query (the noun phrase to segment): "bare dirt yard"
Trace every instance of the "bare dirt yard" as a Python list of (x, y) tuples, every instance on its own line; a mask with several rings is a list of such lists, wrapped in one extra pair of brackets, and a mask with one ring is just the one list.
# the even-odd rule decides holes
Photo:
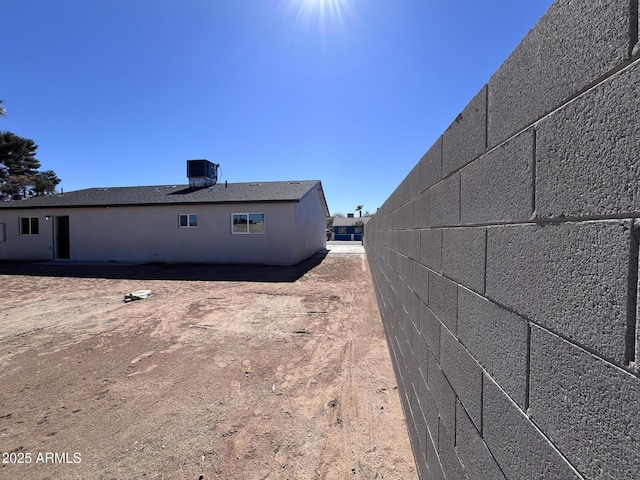
[[(415, 479), (416, 473), (365, 255), (328, 254), (294, 267), (171, 265), (111, 266), (0, 264), (0, 477), (10, 479), (346, 479)], [(141, 289), (153, 290), (148, 299), (124, 303), (124, 294)]]

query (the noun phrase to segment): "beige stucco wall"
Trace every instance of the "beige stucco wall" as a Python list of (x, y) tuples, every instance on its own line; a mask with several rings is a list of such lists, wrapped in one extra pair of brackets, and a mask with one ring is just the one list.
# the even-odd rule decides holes
[[(52, 226), (53, 222), (45, 220), (45, 213), (40, 210), (28, 210), (19, 212), (16, 210), (9, 210), (5, 211), (0, 211), (0, 260), (45, 260), (53, 258), (53, 233)], [(39, 235), (20, 235), (20, 217), (39, 217)], [(4, 229), (4, 235), (1, 234)]]
[[(55, 230), (55, 216), (69, 216), (70, 242), (70, 260), (88, 261), (195, 262), (295, 264), (324, 247), (315, 234), (302, 233), (300, 229), (324, 230), (324, 213), (318, 214), (319, 199), (314, 196), (305, 197), (300, 203), (262, 203), (250, 204), (141, 206), (39, 209), (20, 210), (16, 209), (0, 210), (0, 224), (5, 224), (5, 241), (0, 241), (0, 260), (48, 260), (56, 257)], [(265, 234), (231, 234), (231, 213), (249, 213), (260, 212), (265, 214)], [(19, 220), (21, 216), (39, 216), (40, 233), (36, 235), (19, 235)], [(178, 228), (178, 214), (198, 214), (198, 228)], [(299, 216), (316, 215), (301, 222)]]
[[(318, 251), (326, 248), (326, 220), (324, 208), (320, 200), (320, 193), (315, 189), (311, 189), (299, 202), (295, 204), (295, 225), (297, 238), (293, 245), (297, 262), (301, 261)], [(322, 219), (321, 223), (318, 219)]]

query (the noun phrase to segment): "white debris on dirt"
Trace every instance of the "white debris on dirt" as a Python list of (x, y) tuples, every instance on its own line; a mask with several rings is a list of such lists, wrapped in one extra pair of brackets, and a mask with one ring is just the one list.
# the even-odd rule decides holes
[(132, 301), (145, 299), (149, 297), (152, 293), (152, 291), (150, 290), (138, 290), (133, 292), (129, 293), (124, 296), (124, 302), (127, 303)]

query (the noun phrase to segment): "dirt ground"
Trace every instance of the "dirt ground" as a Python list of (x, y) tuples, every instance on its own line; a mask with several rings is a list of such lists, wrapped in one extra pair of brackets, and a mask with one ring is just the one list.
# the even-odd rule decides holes
[[(362, 255), (328, 254), (293, 267), (162, 265), (126, 266), (36, 265), (0, 264), (0, 453), (0, 479), (127, 479), (154, 478), (181, 479), (415, 479), (416, 473), (366, 258)], [(125, 293), (142, 289), (153, 290), (148, 299), (123, 303)]]

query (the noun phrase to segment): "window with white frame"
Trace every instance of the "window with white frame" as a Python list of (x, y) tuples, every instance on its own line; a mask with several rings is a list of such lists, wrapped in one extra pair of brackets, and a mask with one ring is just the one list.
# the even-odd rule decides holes
[(179, 220), (178, 224), (179, 228), (192, 228), (197, 227), (198, 223), (197, 214), (179, 214)]
[(20, 217), (20, 235), (35, 235), (39, 234), (39, 221), (38, 217)]
[(265, 233), (265, 217), (264, 213), (232, 213), (232, 228), (231, 230), (233, 234), (261, 234)]

